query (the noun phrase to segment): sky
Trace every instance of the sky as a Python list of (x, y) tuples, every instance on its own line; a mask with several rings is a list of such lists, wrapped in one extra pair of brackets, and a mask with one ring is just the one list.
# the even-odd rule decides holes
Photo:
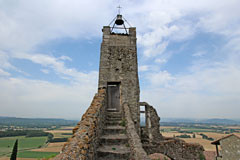
[(141, 94), (141, 101), (145, 101), (154, 106), (161, 117), (184, 118), (229, 118), (236, 119), (240, 117), (240, 1), (236, 0), (196, 0), (89, 0), (85, 1), (79, 0), (0, 0), (0, 116), (21, 117), (80, 119), (82, 115), (89, 106), (97, 90), (100, 49), (102, 34), (102, 27), (107, 26), (118, 13), (117, 6), (122, 5), (121, 13), (131, 25), (137, 28), (137, 41), (139, 74)]

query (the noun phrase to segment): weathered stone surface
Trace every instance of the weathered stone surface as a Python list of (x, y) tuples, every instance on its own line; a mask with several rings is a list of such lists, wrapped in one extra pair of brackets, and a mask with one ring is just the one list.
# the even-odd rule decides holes
[(125, 117), (127, 123), (126, 124), (127, 130), (127, 135), (129, 138), (129, 144), (132, 151), (131, 153), (132, 155), (132, 159), (139, 160), (150, 160), (150, 159), (147, 155), (142, 146), (141, 140), (139, 136), (136, 131), (133, 120), (132, 121), (130, 110), (127, 103), (124, 103), (123, 106)]
[[(126, 135), (126, 128), (124, 125), (120, 125), (124, 123), (118, 123), (113, 125), (106, 122), (103, 131), (103, 135), (100, 137), (99, 146), (97, 149), (97, 159), (108, 160), (130, 160), (130, 153), (131, 151), (128, 144), (128, 138)], [(112, 110), (110, 111), (107, 110), (106, 115), (111, 115), (112, 121), (117, 121), (113, 119), (116, 118), (121, 119), (121, 122), (125, 121), (124, 120), (122, 116), (121, 112), (117, 111), (113, 112)], [(106, 121), (108, 121), (108, 117), (106, 117)]]
[(156, 109), (151, 106), (148, 103), (144, 102), (140, 102), (139, 105), (141, 106), (145, 106), (146, 125), (146, 126), (142, 128), (140, 129), (142, 129), (141, 134), (141, 138), (144, 139), (148, 138), (147, 139), (148, 142), (154, 142), (163, 140), (163, 136), (160, 133), (160, 129), (159, 131), (160, 125), (160, 117), (158, 115)]
[(222, 158), (218, 157), (218, 160), (239, 160), (240, 158), (240, 137), (236, 135), (232, 134), (234, 135), (231, 135), (225, 138), (222, 138), (219, 142), (221, 146), (220, 156), (222, 156)]
[(167, 156), (160, 153), (155, 153), (148, 156), (151, 158), (149, 159), (154, 160), (171, 160), (171, 159), (167, 157)]
[(103, 40), (101, 46), (100, 68), (99, 69), (99, 82), (98, 87), (107, 87), (108, 82), (120, 82), (120, 98), (121, 104), (125, 103), (125, 102), (129, 104), (129, 107), (131, 111), (131, 115), (136, 128), (139, 132), (140, 122), (140, 114), (138, 105), (139, 99), (139, 91), (138, 68), (137, 60), (136, 37), (136, 28), (129, 28), (129, 35), (123, 34), (111, 34), (109, 25), (103, 28)]
[(204, 150), (202, 146), (198, 144), (189, 144), (184, 141), (179, 139), (169, 138), (167, 139), (165, 139), (162, 141), (148, 143), (144, 143), (143, 146), (143, 147), (148, 154), (159, 153), (161, 153), (168, 156), (170, 158), (174, 160), (200, 160), (200, 157), (205, 154), (203, 152)]
[(73, 130), (73, 135), (72, 139), (65, 144), (62, 150), (62, 153), (58, 155), (58, 156), (53, 159), (57, 160), (78, 160), (95, 159), (96, 153), (96, 149), (94, 149), (98, 146), (99, 142), (99, 138), (101, 135), (103, 124), (104, 126), (105, 115), (106, 93), (105, 89), (99, 89), (98, 94), (96, 94), (90, 106), (83, 116), (81, 120)]

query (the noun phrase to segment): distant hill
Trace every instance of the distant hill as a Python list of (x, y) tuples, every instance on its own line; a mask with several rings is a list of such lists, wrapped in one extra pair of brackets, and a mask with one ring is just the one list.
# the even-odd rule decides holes
[(190, 119), (184, 118), (161, 118), (161, 121), (159, 122), (168, 123), (194, 123), (211, 124), (215, 124), (232, 125), (240, 125), (240, 120), (226, 119), (215, 118), (211, 119), (194, 119), (188, 118)]
[(59, 119), (49, 118), (26, 118), (8, 117), (1, 117), (0, 115), (0, 125), (5, 126), (19, 126), (23, 127), (40, 128), (47, 128), (53, 126), (67, 126), (71, 125), (75, 126), (78, 121), (72, 120)]
[(216, 119), (208, 119), (200, 121), (203, 123), (218, 124), (240, 124), (240, 121), (236, 120), (228, 119), (218, 119), (214, 118)]

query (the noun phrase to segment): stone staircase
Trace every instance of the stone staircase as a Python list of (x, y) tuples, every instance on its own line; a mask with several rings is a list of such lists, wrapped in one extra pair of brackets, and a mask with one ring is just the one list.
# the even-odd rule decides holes
[(103, 129), (103, 134), (100, 138), (100, 142), (99, 146), (97, 150), (97, 154), (98, 160), (129, 160), (130, 158), (130, 148), (128, 143), (128, 139), (126, 135), (125, 123), (126, 123), (122, 117), (122, 113), (115, 111), (117, 110), (107, 110), (106, 115), (105, 126)]

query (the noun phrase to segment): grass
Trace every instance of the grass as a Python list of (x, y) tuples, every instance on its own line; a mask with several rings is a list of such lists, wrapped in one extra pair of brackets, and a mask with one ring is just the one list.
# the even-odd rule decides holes
[(52, 158), (59, 154), (58, 152), (40, 152), (28, 151), (25, 151), (18, 153), (18, 158)]
[(121, 126), (126, 126), (126, 120), (124, 118), (120, 123)]
[(22, 150), (34, 148), (38, 148), (45, 144), (47, 137), (33, 137), (27, 138), (23, 136), (18, 136), (14, 137), (10, 137), (0, 138), (0, 157), (11, 152), (16, 139), (18, 139), (18, 150)]

